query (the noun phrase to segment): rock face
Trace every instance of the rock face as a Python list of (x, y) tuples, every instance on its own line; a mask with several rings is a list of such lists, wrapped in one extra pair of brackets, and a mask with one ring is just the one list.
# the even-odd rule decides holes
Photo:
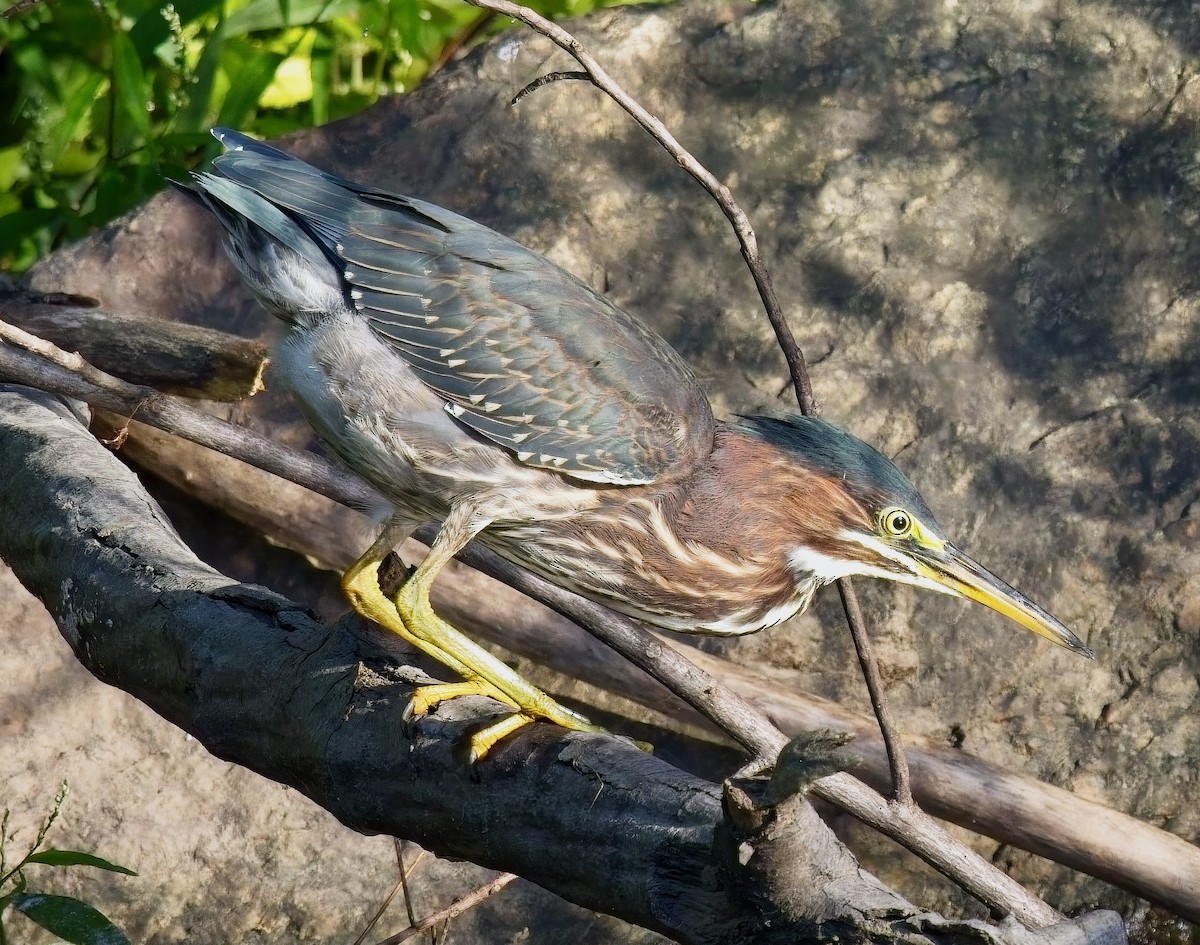
[[(730, 187), (749, 214), (812, 373), (825, 415), (878, 446), (908, 471), (957, 543), (1064, 620), (1098, 652), (1095, 664), (1056, 648), (977, 607), (914, 591), (859, 584), (900, 716), (911, 733), (949, 741), (995, 762), (1051, 781), (1196, 839), (1200, 822), (1193, 795), (1200, 775), (1200, 413), (1200, 286), (1200, 132), (1200, 22), (1183, 3), (852, 3), (790, 0), (754, 8), (702, 3), (609, 12), (579, 25), (579, 35), (616, 77)], [(459, 210), (554, 258), (654, 325), (694, 364), (720, 413), (789, 409), (785, 370), (725, 219), (692, 181), (601, 93), (579, 82), (557, 82), (509, 108), (510, 96), (543, 72), (572, 67), (547, 41), (514, 29), (412, 94), (287, 144), (324, 168)], [(33, 287), (97, 296), (108, 309), (200, 322), (256, 336), (272, 328), (237, 285), (208, 220), (170, 195), (37, 268)], [(740, 659), (798, 668), (812, 691), (866, 706), (834, 594), (827, 594), (812, 613), (756, 637), (723, 644)], [(1129, 903), (1103, 885), (980, 843), (1061, 907)], [(87, 738), (107, 766), (174, 751), (140, 727), (120, 749), (101, 749), (110, 733)], [(40, 733), (56, 747), (35, 748), (36, 726), (20, 733), (25, 754), (0, 757), (0, 772), (62, 750), (62, 733)], [(73, 712), (86, 682), (61, 693), (57, 674), (28, 682)], [(287, 404), (256, 398), (252, 422), (275, 427)], [(271, 851), (258, 876), (287, 887), (278, 863), (303, 853)], [(158, 792), (194, 788), (170, 766), (154, 777)], [(209, 792), (242, 793), (248, 774), (232, 772)], [(883, 855), (868, 865), (905, 889)], [(50, 795), (60, 768), (36, 760)], [(910, 893), (941, 908), (945, 891), (913, 889)], [(182, 792), (176, 802), (191, 816), (197, 798)], [(178, 913), (203, 911), (196, 893)], [(89, 829), (104, 829), (100, 806)]]

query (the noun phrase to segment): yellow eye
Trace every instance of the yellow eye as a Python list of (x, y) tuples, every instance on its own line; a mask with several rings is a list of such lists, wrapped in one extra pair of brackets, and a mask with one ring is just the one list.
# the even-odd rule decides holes
[(880, 521), (885, 532), (890, 536), (896, 538), (905, 538), (913, 531), (914, 523), (911, 515), (901, 508), (890, 508), (880, 513)]

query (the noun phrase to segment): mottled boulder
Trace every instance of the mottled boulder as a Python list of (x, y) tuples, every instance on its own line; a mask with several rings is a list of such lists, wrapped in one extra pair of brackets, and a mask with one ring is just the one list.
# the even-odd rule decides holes
[[(859, 583), (904, 728), (1071, 789), (1196, 839), (1200, 824), (1193, 796), (1200, 773), (1200, 484), (1200, 374), (1194, 354), (1199, 339), (1200, 23), (1184, 3), (1030, 5), (1012, 0), (898, 4), (812, 0), (747, 7), (709, 2), (613, 11), (579, 24), (579, 34), (618, 79), (728, 185), (749, 213), (794, 329), (809, 358), (823, 412), (898, 459), (958, 543), (1065, 621), (1098, 652), (1095, 664), (1058, 649), (977, 607), (910, 590)], [(694, 183), (601, 93), (579, 82), (557, 82), (510, 108), (507, 100), (537, 75), (571, 64), (546, 41), (514, 29), (408, 96), (286, 143), (329, 170), (437, 202), (478, 219), (547, 254), (653, 324), (693, 363), (721, 413), (789, 409), (786, 372), (725, 219)], [(240, 289), (207, 219), (171, 194), (37, 267), (34, 288), (94, 295), (109, 309), (200, 322), (257, 337), (275, 328)], [(794, 668), (807, 689), (866, 707), (835, 594), (826, 594), (812, 613), (755, 637), (720, 645), (738, 659)], [(1094, 880), (976, 841), (1062, 908), (1129, 902)], [(307, 434), (284, 399), (267, 394), (236, 415), (301, 443)], [(940, 883), (922, 892), (883, 847), (869, 866), (935, 909), (952, 896)], [(163, 750), (140, 728), (122, 750), (135, 760)], [(196, 788), (169, 767), (154, 775), (163, 794)], [(167, 802), (194, 811), (194, 794)], [(303, 853), (271, 850), (272, 864)], [(51, 782), (59, 768), (37, 761)], [(58, 698), (85, 698), (74, 686)]]

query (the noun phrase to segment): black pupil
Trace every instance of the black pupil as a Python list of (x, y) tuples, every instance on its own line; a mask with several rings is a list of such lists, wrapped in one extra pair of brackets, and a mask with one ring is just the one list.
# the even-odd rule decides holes
[(909, 525), (908, 517), (902, 513), (896, 513), (892, 516), (891, 523), (893, 532), (900, 533), (906, 531)]

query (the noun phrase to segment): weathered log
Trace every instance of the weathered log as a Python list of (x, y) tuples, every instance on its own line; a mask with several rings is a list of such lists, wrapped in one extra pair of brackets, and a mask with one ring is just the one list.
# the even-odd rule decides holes
[[(725, 819), (717, 787), (689, 776), (618, 740), (532, 725), (473, 768), (457, 752), (467, 729), (495, 712), (485, 700), (456, 700), (426, 719), (405, 723), (403, 713), (418, 673), (369, 663), (370, 646), (345, 627), (324, 627), (298, 606), (263, 588), (235, 583), (195, 558), (133, 475), (90, 436), (75, 409), (46, 394), (8, 386), (0, 391), (1, 556), (54, 613), (65, 638), (92, 673), (134, 695), (202, 741), (213, 753), (300, 789), (355, 829), (413, 837), (432, 850), (520, 873), (574, 901), (670, 934), (683, 942), (777, 942), (853, 934), (872, 941), (940, 942), (1124, 941), (1116, 915), (1094, 914), (1084, 923), (1061, 923), (1040, 934), (976, 923), (931, 920), (863, 871), (798, 796), (766, 809), (757, 830)], [(786, 888), (774, 888), (784, 872), (738, 869), (783, 855), (792, 866)]]
[(220, 401), (236, 401), (259, 392), (267, 362), (267, 348), (262, 342), (203, 327), (106, 311), (78, 304), (78, 299), (59, 300), (42, 295), (0, 289), (0, 318), (72, 352), (77, 352), (95, 367), (136, 384), (145, 385), (180, 396)]

